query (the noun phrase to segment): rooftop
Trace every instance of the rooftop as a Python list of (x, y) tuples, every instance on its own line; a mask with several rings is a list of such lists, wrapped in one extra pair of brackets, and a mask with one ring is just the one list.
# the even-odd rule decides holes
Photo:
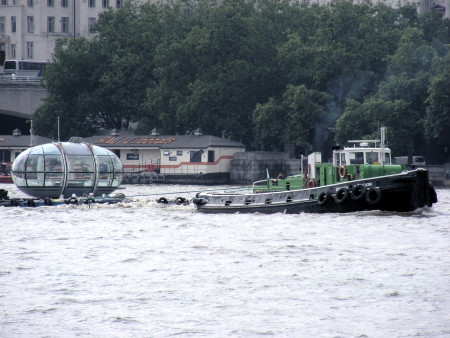
[(145, 147), (165, 149), (185, 149), (189, 148), (204, 149), (211, 147), (232, 147), (241, 148), (245, 147), (242, 143), (230, 140), (209, 135), (157, 135), (155, 136), (95, 136), (84, 138), (83, 141), (89, 143), (101, 146), (122, 148), (137, 147), (145, 148)]
[(49, 139), (51, 138), (44, 137), (37, 135), (33, 135), (32, 141), (30, 135), (0, 135), (0, 148), (12, 147), (15, 148), (29, 148), (31, 143), (33, 147), (34, 146), (53, 142), (55, 140)]

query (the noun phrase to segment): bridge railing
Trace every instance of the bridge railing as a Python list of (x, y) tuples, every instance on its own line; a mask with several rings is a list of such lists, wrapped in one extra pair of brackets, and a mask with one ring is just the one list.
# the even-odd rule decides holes
[(0, 82), (4, 83), (8, 83), (12, 84), (16, 83), (20, 84), (21, 83), (35, 83), (37, 84), (41, 82), (42, 78), (37, 76), (15, 76), (15, 79), (12, 75), (8, 74), (0, 74)]

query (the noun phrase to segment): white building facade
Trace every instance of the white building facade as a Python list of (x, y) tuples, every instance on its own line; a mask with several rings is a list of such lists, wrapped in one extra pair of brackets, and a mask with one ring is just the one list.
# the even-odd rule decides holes
[(119, 8), (125, 0), (0, 0), (0, 63), (2, 67), (4, 59), (50, 61), (58, 39), (72, 37), (91, 37), (90, 28), (97, 19), (99, 14), (108, 8)]

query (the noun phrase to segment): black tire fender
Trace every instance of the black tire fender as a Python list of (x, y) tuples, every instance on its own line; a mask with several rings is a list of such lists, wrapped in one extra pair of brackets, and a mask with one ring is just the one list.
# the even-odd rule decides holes
[(367, 189), (364, 185), (358, 185), (354, 187), (351, 192), (351, 196), (352, 200), (357, 201), (362, 200), (365, 196)]
[(341, 187), (343, 188), (338, 189), (336, 193), (334, 198), (336, 203), (340, 204), (341, 203), (345, 202), (348, 198), (349, 194), (349, 192), (348, 188), (344, 187)]
[(47, 197), (45, 197), (44, 200), (44, 205), (48, 206), (52, 206), (53, 204), (53, 202), (51, 198)]
[(331, 197), (331, 195), (327, 192), (321, 192), (318, 197), (317, 200), (318, 204), (322, 206), (327, 204), (329, 201)]
[(78, 199), (75, 197), (70, 197), (67, 201), (68, 204), (78, 204)]
[(203, 205), (207, 204), (207, 201), (202, 198), (195, 198), (191, 201), (195, 204), (198, 205)]
[(177, 197), (175, 201), (175, 202), (177, 205), (181, 205), (185, 203), (186, 201), (187, 200), (183, 197)]
[(157, 201), (157, 203), (166, 204), (168, 204), (168, 200), (164, 197), (160, 197)]
[(366, 201), (368, 204), (373, 206), (378, 204), (381, 201), (382, 193), (379, 187), (369, 187), (371, 188), (367, 189), (366, 196)]

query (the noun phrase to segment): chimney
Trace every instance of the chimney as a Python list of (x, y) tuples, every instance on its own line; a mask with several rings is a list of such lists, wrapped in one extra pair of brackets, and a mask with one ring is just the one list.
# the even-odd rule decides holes
[(203, 134), (201, 129), (199, 128), (195, 130), (194, 133), (195, 136), (202, 136)]
[(13, 136), (21, 136), (21, 132), (17, 127), (13, 132)]
[(111, 133), (111, 136), (119, 136), (119, 134), (117, 130), (117, 129), (114, 128)]
[(152, 128), (151, 135), (152, 136), (159, 136), (160, 135), (157, 129), (158, 128), (154, 128), (153, 130)]

